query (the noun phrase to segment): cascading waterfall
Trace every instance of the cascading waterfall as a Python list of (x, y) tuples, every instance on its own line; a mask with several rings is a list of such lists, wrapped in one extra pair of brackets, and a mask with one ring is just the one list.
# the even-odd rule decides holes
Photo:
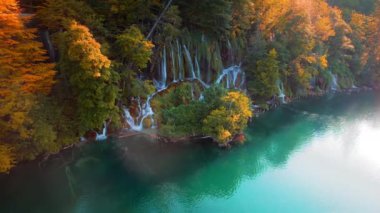
[(159, 76), (160, 79), (158, 80), (154, 80), (154, 83), (155, 85), (158, 90), (162, 90), (162, 89), (166, 88), (167, 76), (167, 63), (166, 52), (166, 48), (164, 48), (162, 54), (162, 58), (160, 71)]
[(335, 75), (331, 72), (329, 72), (330, 75), (332, 80), (330, 88), (332, 91), (337, 91), (339, 88), (337, 76)]
[[(172, 84), (177, 83), (173, 81), (173, 82), (169, 84), (164, 88), (155, 92), (148, 97), (144, 104), (141, 103), (140, 98), (136, 99), (138, 111), (138, 115), (134, 118), (131, 113), (129, 108), (125, 108), (124, 111), (125, 121), (127, 122), (131, 130), (138, 131), (142, 131), (144, 128), (144, 120), (149, 117), (154, 127), (154, 112), (151, 106), (151, 101), (156, 95), (162, 91), (166, 90)], [(234, 65), (223, 70), (215, 82), (215, 84), (219, 84), (225, 79), (227, 83), (227, 88), (230, 88), (241, 89), (245, 82), (245, 73), (241, 69), (241, 65)], [(189, 79), (190, 80), (198, 80), (206, 89), (211, 86), (207, 84), (200, 79), (199, 78)], [(201, 94), (198, 100), (203, 100), (203, 94)], [(192, 92), (193, 99), (195, 99), (194, 94), (193, 87)], [(241, 75), (241, 81), (238, 81), (238, 76)]]
[(163, 88), (166, 87), (167, 75), (167, 67), (166, 52), (166, 48), (164, 48), (163, 53), (162, 69), (161, 72), (161, 83)]
[(107, 124), (108, 123), (104, 122), (104, 126), (101, 134), (100, 135), (97, 131), (96, 134), (96, 141), (102, 141), (107, 140), (108, 136), (107, 138), (107, 127), (108, 129)]
[(183, 71), (184, 73), (183, 65), (182, 50), (180, 44), (179, 46), (179, 41), (177, 40), (176, 42), (177, 46), (177, 50), (178, 66), (179, 80), (183, 80), (184, 79), (184, 75)]
[(199, 97), (199, 101), (203, 101), (204, 100), (204, 96), (202, 92)]
[[(195, 54), (193, 58), (186, 45), (180, 45), (180, 42), (177, 40), (170, 50), (170, 62), (166, 61), (168, 60), (166, 48), (163, 48), (161, 65), (159, 72), (159, 80), (154, 80), (156, 87), (156, 92), (148, 96), (144, 103), (141, 102), (140, 97), (133, 100), (136, 104), (135, 112), (131, 114), (131, 109), (125, 108), (124, 111), (125, 120), (128, 124), (131, 130), (140, 131), (144, 130), (144, 120), (150, 119), (153, 128), (155, 124), (154, 117), (154, 112), (151, 106), (151, 100), (159, 93), (165, 90), (179, 81), (198, 81), (205, 89), (211, 86), (210, 84), (206, 83), (202, 80), (201, 69), (199, 62), (200, 58), (198, 54)], [(229, 89), (243, 89), (245, 82), (245, 74), (242, 70), (240, 65), (233, 65), (222, 70), (213, 83), (219, 85), (219, 84), (224, 85)], [(167, 64), (173, 67), (170, 68), (172, 73), (171, 77), (172, 81), (168, 83), (168, 69)], [(193, 99), (196, 99), (193, 86), (191, 91)], [(203, 94), (201, 94), (198, 100), (203, 100), (204, 98)], [(188, 70), (188, 78), (185, 77), (185, 70)], [(227, 48), (232, 48), (230, 43)], [(228, 50), (232, 53), (232, 50)], [(187, 69), (184, 69), (186, 65)]]
[(171, 66), (172, 74), (173, 82), (176, 82), (176, 71), (175, 66), (176, 68), (176, 63), (174, 55), (174, 48), (171, 48), (171, 54), (172, 68)]
[(187, 47), (185, 46), (187, 45), (183, 45), (183, 46), (185, 52), (185, 56), (186, 56), (189, 67), (189, 69), (191, 73), (191, 78), (195, 79), (196, 77), (194, 69), (193, 61), (189, 51)]
[(148, 97), (145, 103), (145, 104), (142, 105), (140, 99), (138, 98), (137, 105), (139, 109), (138, 112), (139, 113), (135, 120), (132, 116), (129, 109), (127, 108), (124, 109), (124, 113), (125, 119), (128, 124), (132, 130), (138, 131), (142, 131), (144, 128), (144, 120), (149, 117), (150, 117), (152, 123), (154, 126), (154, 117), (153, 119), (154, 114), (153, 110), (150, 104), (151, 104), (151, 99), (159, 92), (156, 92), (149, 96)]
[(282, 81), (278, 80), (278, 81), (277, 85), (278, 89), (279, 92), (278, 97), (281, 103), (284, 104), (286, 103), (286, 96), (284, 90), (284, 86)]
[(200, 66), (198, 61), (198, 57), (196, 56), (195, 55), (195, 60), (196, 74), (196, 78), (201, 79), (201, 75)]
[[(226, 78), (226, 86), (228, 89), (233, 88), (237, 89), (237, 88), (241, 87), (244, 81), (244, 76), (245, 76), (242, 71), (240, 65), (234, 65), (223, 70), (219, 76), (216, 81), (216, 84), (220, 84), (224, 78), (225, 80)], [(241, 74), (242, 78), (243, 79), (239, 82), (237, 81), (238, 79), (239, 74)]]

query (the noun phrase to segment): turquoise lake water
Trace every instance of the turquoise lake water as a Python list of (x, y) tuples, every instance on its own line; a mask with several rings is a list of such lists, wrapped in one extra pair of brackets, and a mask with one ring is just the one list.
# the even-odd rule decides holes
[(247, 140), (245, 144), (236, 146), (229, 150), (223, 150), (206, 141), (178, 144), (162, 144), (141, 136), (125, 139), (91, 144), (73, 150), (69, 150), (42, 163), (32, 162), (19, 166), (9, 175), (0, 177), (0, 212), (79, 212), (93, 213), (132, 212), (380, 212), (380, 97), (374, 92), (364, 92), (356, 94), (334, 94), (321, 97), (316, 97), (294, 102), (256, 118), (246, 131)]

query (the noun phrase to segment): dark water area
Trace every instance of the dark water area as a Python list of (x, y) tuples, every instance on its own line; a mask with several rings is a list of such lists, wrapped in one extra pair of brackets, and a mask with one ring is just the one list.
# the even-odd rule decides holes
[(111, 139), (106, 142), (98, 142), (64, 152), (44, 162), (30, 162), (16, 168), (8, 175), (0, 176), (0, 212), (171, 212), (345, 212), (380, 212), (380, 96), (374, 92), (363, 92), (356, 94), (333, 94), (322, 97), (313, 97), (288, 104), (256, 118), (246, 131), (247, 140), (245, 144), (236, 146), (229, 150), (224, 150), (207, 141), (190, 142), (178, 144), (167, 144), (159, 143), (143, 136), (137, 136), (123, 140)]

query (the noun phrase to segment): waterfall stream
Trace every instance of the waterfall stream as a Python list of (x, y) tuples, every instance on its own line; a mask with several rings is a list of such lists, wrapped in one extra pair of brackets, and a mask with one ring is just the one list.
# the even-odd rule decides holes
[(286, 96), (285, 94), (283, 82), (280, 80), (279, 79), (277, 85), (279, 93), (278, 96), (279, 99), (282, 104), (286, 104)]
[(329, 72), (329, 74), (331, 77), (332, 81), (330, 87), (330, 88), (332, 91), (336, 91), (339, 90), (339, 86), (337, 76), (331, 72)]
[(187, 47), (185, 46), (187, 45), (183, 45), (183, 46), (185, 53), (186, 58), (188, 63), (187, 64), (189, 65), (189, 69), (191, 73), (191, 78), (196, 78), (195, 72), (194, 69), (193, 61), (190, 53)]
[[(209, 74), (206, 74), (207, 80), (205, 82), (202, 78), (199, 54), (197, 53), (192, 56), (187, 46), (183, 44), (182, 46), (178, 40), (175, 43), (170, 45), (170, 50), (167, 56), (167, 50), (165, 46), (162, 50), (162, 54), (159, 71), (157, 78), (153, 80), (156, 90), (155, 92), (151, 94), (144, 100), (139, 97), (135, 98), (132, 100), (135, 104), (135, 108), (124, 108), (124, 116), (125, 122), (129, 125), (129, 129), (136, 131), (142, 131), (146, 126), (150, 126), (149, 128), (155, 128), (154, 112), (151, 106), (151, 100), (159, 93), (168, 89), (172, 85), (179, 83), (177, 82), (193, 81), (197, 81), (205, 88), (211, 87), (211, 84), (205, 83), (207, 82), (211, 82)], [(222, 70), (216, 78), (213, 84), (225, 86), (228, 89), (242, 89), (245, 84), (245, 74), (242, 70), (240, 65), (232, 65)], [(103, 134), (97, 134), (96, 140), (102, 140), (106, 139), (107, 128), (106, 123), (102, 133)], [(192, 86), (192, 95), (193, 99), (203, 100), (203, 93), (199, 97), (195, 97), (194, 89)], [(231, 43), (228, 43), (229, 52), (233, 54)], [(145, 125), (146, 119), (150, 119), (150, 123)], [(172, 73), (168, 79), (168, 70)], [(228, 57), (234, 58), (234, 56), (232, 55)], [(212, 69), (208, 69), (208, 73)], [(185, 70), (186, 72), (188, 77), (186, 77)]]
[(107, 139), (107, 130), (108, 126), (106, 122), (104, 122), (104, 126), (101, 134), (100, 135), (97, 131), (96, 134), (96, 141), (103, 141)]
[[(165, 87), (161, 86), (162, 87), (157, 87), (157, 91), (147, 97), (145, 103), (141, 103), (140, 97), (136, 99), (137, 107), (138, 111), (136, 116), (134, 118), (129, 108), (125, 108), (124, 111), (125, 120), (128, 124), (131, 130), (140, 131), (144, 130), (144, 119), (150, 118), (153, 128), (155, 124), (154, 119), (154, 112), (151, 106), (151, 101), (155, 96), (161, 92), (166, 90), (172, 85), (177, 83), (177, 80), (172, 80), (174, 81), (168, 84), (167, 85), (165, 81)], [(219, 77), (218, 75), (216, 79), (215, 84), (220, 84), (224, 81), (226, 82), (227, 88), (241, 89), (245, 82), (245, 74), (242, 70), (240, 65), (234, 65), (221, 71)], [(195, 80), (199, 82), (205, 88), (212, 86), (205, 83), (201, 78), (201, 76), (198, 77), (194, 75), (192, 76), (194, 77), (185, 79), (185, 80), (189, 81), (193, 81)], [(192, 96), (195, 100), (194, 89), (192, 86)], [(204, 99), (202, 93), (198, 100)], [(242, 80), (238, 81), (238, 78), (239, 74)], [(162, 76), (166, 76), (166, 74), (162, 74)], [(166, 71), (168, 69), (161, 69)]]

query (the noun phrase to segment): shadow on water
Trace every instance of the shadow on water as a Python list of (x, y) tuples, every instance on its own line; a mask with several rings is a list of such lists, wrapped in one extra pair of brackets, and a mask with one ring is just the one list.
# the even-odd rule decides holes
[(245, 178), (253, 179), (270, 168), (284, 166), (291, 155), (301, 149), (313, 135), (323, 132), (328, 126), (342, 116), (354, 119), (356, 114), (371, 111), (375, 105), (373, 94), (366, 93), (351, 97), (342, 94), (332, 98), (328, 97), (311, 98), (285, 106), (256, 118), (253, 123), (246, 131), (247, 143), (242, 146), (237, 146), (229, 150), (222, 150), (207, 141), (192, 142), (177, 144), (164, 144), (152, 141), (142, 136), (138, 136), (124, 140), (112, 140), (107, 143), (90, 144), (80, 149), (76, 149), (49, 160), (43, 168), (39, 168), (38, 163), (34, 162), (23, 165), (15, 169), (10, 175), (0, 177), (0, 212), (114, 212), (137, 211), (150, 203), (161, 210), (170, 209), (169, 203), (172, 196), (186, 205), (192, 205), (206, 196), (221, 197), (229, 197)]

